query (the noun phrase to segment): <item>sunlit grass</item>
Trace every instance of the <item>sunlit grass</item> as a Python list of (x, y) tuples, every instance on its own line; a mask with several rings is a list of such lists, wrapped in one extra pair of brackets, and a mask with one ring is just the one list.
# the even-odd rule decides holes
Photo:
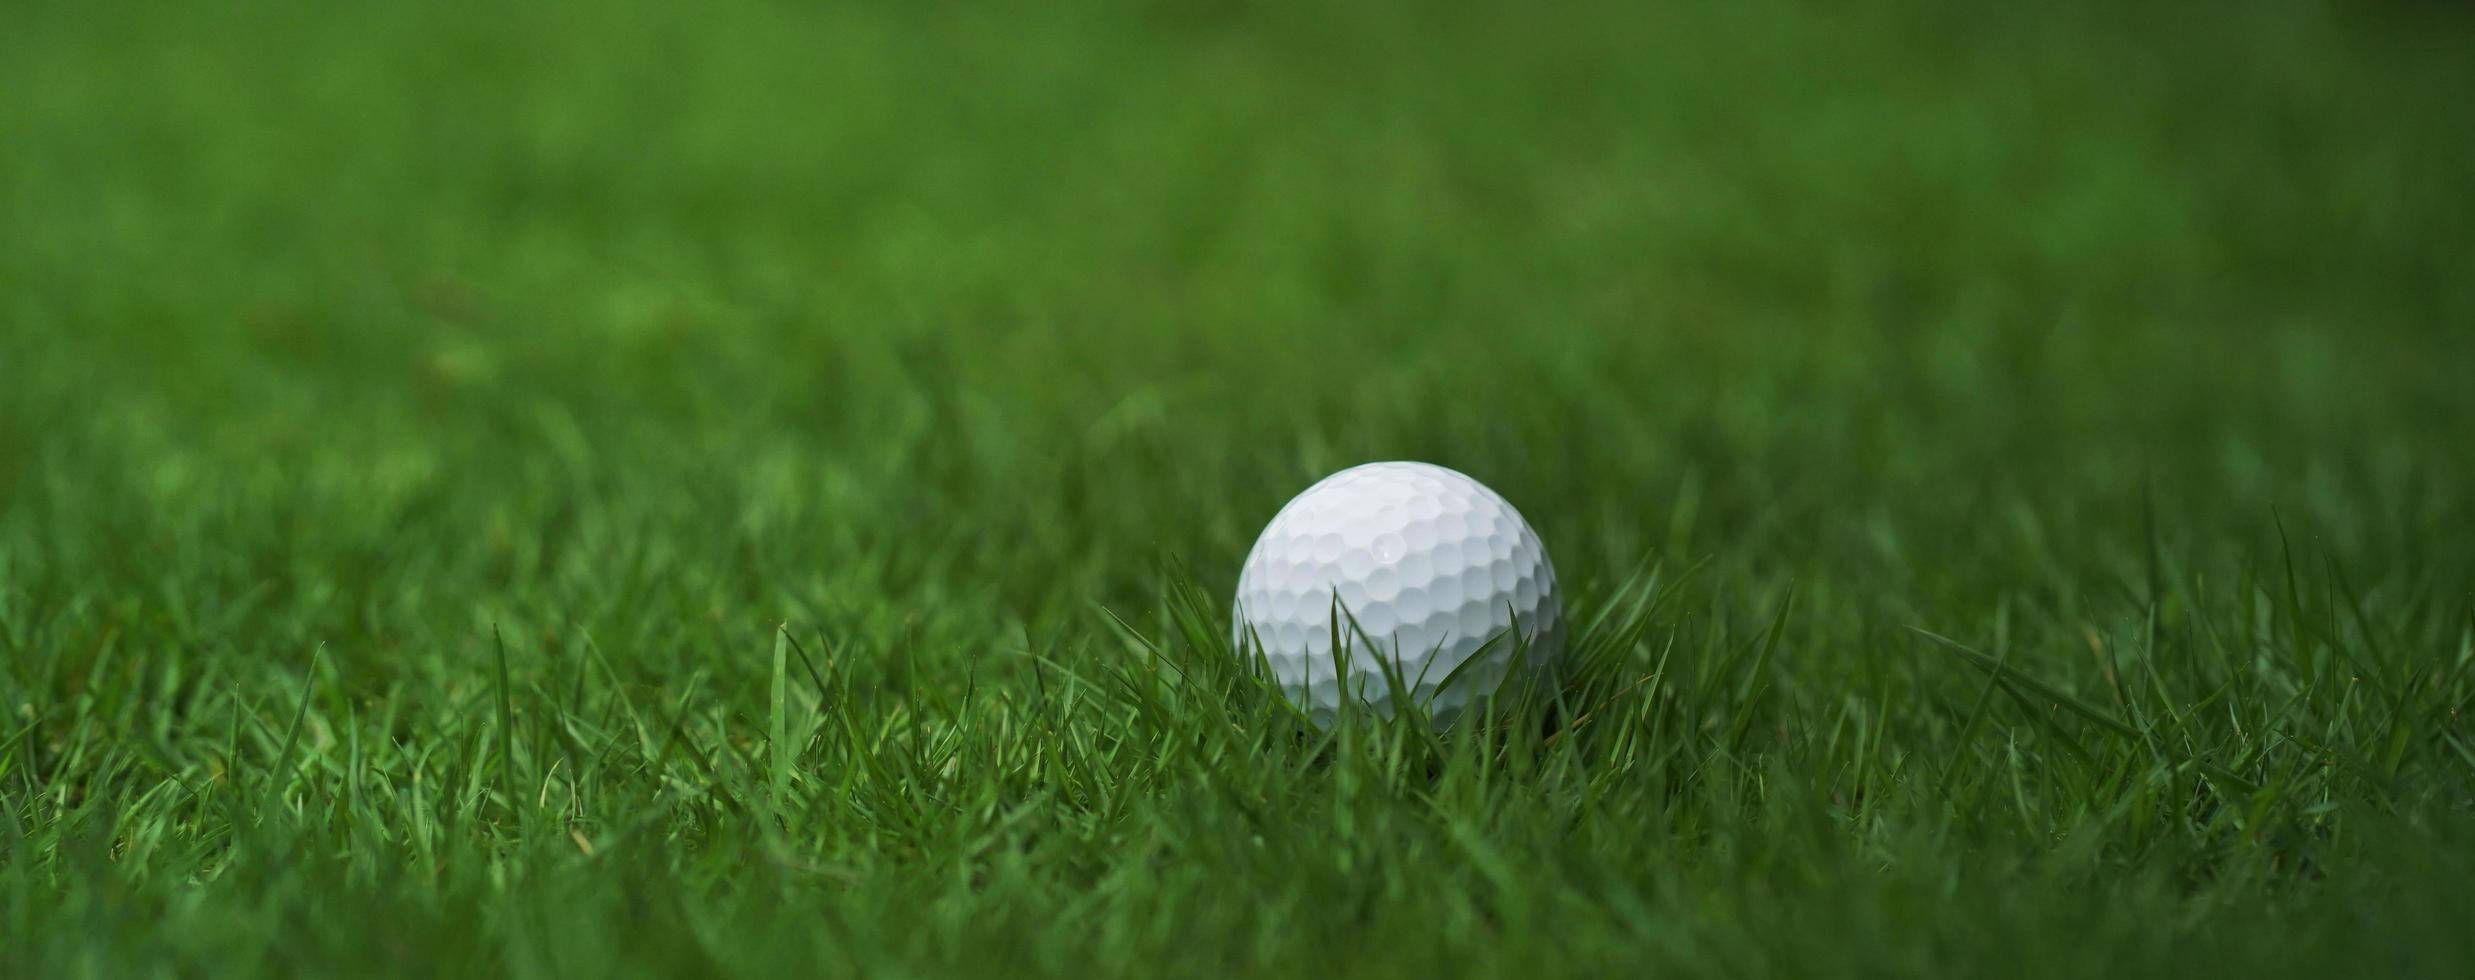
[[(2475, 131), (2465, 15), (2421, 6), (2029, 13), (1962, 5), (1865, 12), (1766, 4), (1509, 14), (1424, 5), (1275, 8), (1097, 4), (1036, 18), (778, 6), (163, 10), (36, 4), (0, 40), (0, 975), (1048, 975), (2464, 975), (2475, 960), (2475, 607), (2471, 237), (2458, 163)], [(1546, 540), (1574, 627), (1558, 682), (1439, 731), (1416, 713), (1314, 726), (1231, 644), (1228, 599), (1247, 545), (1284, 500), (1333, 469), (1393, 457), (1443, 462), (1505, 493)]]

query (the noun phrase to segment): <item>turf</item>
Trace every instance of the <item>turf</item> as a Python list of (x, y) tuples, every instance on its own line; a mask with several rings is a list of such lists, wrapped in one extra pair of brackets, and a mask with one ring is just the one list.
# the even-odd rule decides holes
[[(0, 975), (1652, 975), (2467, 975), (2475, 971), (2475, 452), (2474, 17), (2445, 4), (1906, 5), (1047, 4), (1000, 10), (721, 5), (76, 5), (37, 0), (0, 29)], [(1491, 725), (1302, 727), (1231, 656), (1222, 623), (1244, 549), (1282, 501), (1326, 471), (1381, 457), (1436, 460), (1488, 481), (1530, 516), (1589, 630), (1566, 688)]]

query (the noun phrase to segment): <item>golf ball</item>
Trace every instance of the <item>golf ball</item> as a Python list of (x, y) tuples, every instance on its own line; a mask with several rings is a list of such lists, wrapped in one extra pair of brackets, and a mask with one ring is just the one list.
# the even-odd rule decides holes
[[(1401, 689), (1440, 725), (1487, 698), (1520, 662), (1525, 672), (1547, 668), (1561, 653), (1563, 624), (1556, 578), (1542, 542), (1513, 506), (1484, 485), (1452, 469), (1420, 462), (1375, 462), (1333, 473), (1291, 500), (1262, 531), (1243, 566), (1236, 595), (1235, 636), (1240, 651), (1260, 653), (1288, 697), (1320, 723), (1329, 724), (1346, 692), (1389, 718), (1396, 706), (1386, 671), (1397, 668)], [(1343, 645), (1343, 657), (1333, 654), (1336, 631)], [(1335, 603), (1344, 616), (1334, 630)]]

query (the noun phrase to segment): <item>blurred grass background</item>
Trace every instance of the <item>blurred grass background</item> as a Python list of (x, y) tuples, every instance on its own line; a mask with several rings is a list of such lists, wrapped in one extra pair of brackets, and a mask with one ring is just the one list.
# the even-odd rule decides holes
[[(1965, 720), (1983, 679), (1931, 658), (1906, 626), (2017, 646), (2049, 679), (2094, 692), (2133, 636), (2262, 637), (2315, 611), (2392, 659), (2393, 700), (2433, 708), (2405, 785), (2276, 800), (2301, 833), (2364, 807), (2465, 846), (2470, 758), (2459, 715), (2475, 534), (2475, 195), (2475, 16), (2443, 3), (2100, 4), (2042, 11), (1972, 4), (1063, 3), (1046, 5), (38, 3), (13, 5), (0, 36), (0, 617), (8, 642), (0, 779), (20, 967), (254, 964), (241, 937), (304, 934), (303, 963), (348, 964), (356, 921), (410, 922), (398, 969), (552, 968), (502, 894), (534, 895), (581, 936), (636, 920), (595, 904), (636, 889), (675, 890), (683, 919), (637, 926), (659, 950), (737, 948), (756, 971), (795, 961), (797, 917), (990, 871), (940, 835), (966, 828), (847, 812), (814, 853), (891, 892), (791, 890), (772, 926), (726, 925), (760, 899), (725, 873), (746, 830), (713, 814), (674, 815), (681, 854), (562, 878), (537, 826), (484, 832), (445, 884), (411, 885), (402, 828), (352, 809), (368, 839), (310, 834), (354, 871), (270, 867), (216, 856), (274, 818), (213, 809), (198, 786), (241, 756), (237, 704), (279, 734), (308, 683), (304, 750), (333, 758), (361, 730), (422, 773), (425, 744), (481, 752), (499, 628), (515, 682), (557, 689), (591, 636), (610, 684), (712, 720), (711, 745), (763, 710), (773, 623), (831, 635), (855, 676), (1026, 691), (1029, 651), (1071, 664), (1115, 648), (1096, 609), (1153, 610), (1173, 555), (1216, 597), (1278, 503), (1322, 473), (1371, 458), (1424, 458), (1467, 470), (1520, 504), (1586, 597), (1657, 561), (1700, 566), (1690, 604), (1715, 637), (1748, 634), (1797, 587), (1768, 720), (1885, 712), (1898, 755), (2019, 754)], [(1763, 876), (1731, 865), (1634, 900), (1681, 931), (1659, 956), (1702, 967), (2017, 965), (1999, 941), (1851, 952), (1831, 935), (1966, 928), (1965, 918), (1867, 921), (1884, 888), (1991, 903), (2007, 878), (1966, 855), (2034, 864), (2057, 832), (1990, 833), (1962, 813), (2013, 802), (1990, 776), (1883, 831), (1837, 829)], [(1038, 901), (1106, 882), (1133, 818), (1107, 810), (1022, 884), (892, 908), (847, 966), (945, 968), (1061, 921), (1100, 931), (1084, 954), (1039, 946), (1038, 968), (1069, 972), (1184, 948), (1217, 968), (1296, 966), (1330, 951), (1259, 921), (1202, 916), (1208, 881), (1107, 893), (1045, 919)], [(2055, 969), (2180, 966), (2176, 945), (2298, 970), (2361, 960), (2246, 884), (2218, 906), (2170, 900), (2218, 859), (2183, 856), (2122, 909), (2189, 917), (2162, 924), (2106, 920), (2111, 865), (1987, 927)], [(2431, 914), (2361, 941), (2422, 952), (2470, 892), (2356, 881)], [(85, 834), (128, 847), (133, 827), (196, 847), (106, 869), (73, 859)], [(586, 841), (657, 802), (618, 795), (564, 811)], [(1602, 966), (1643, 950), (1576, 925), (1540, 940)], [(2097, 822), (2101, 849), (2134, 868), (2174, 833)], [(1749, 927), (1791, 908), (1825, 921), (1809, 951)], [(1507, 816), (1505, 851), (1551, 867), (1552, 835)], [(2236, 680), (2163, 659), (2190, 704)], [(2019, 795), (2064, 826), (2112, 804)], [(1145, 906), (1193, 913), (1204, 940), (1142, 925)], [(273, 810), (315, 811), (322, 774), (310, 766)], [(2111, 938), (2080, 949), (2036, 927), (2050, 917)], [(2300, 687), (2345, 720), (2379, 700)], [(1749, 772), (1803, 763), (1782, 747), (1733, 759)], [(1552, 812), (1589, 827), (1633, 815), (1613, 806)], [(109, 952), (108, 936), (191, 936)], [(333, 872), (358, 899), (316, 902)], [(2400, 953), (2400, 973), (2454, 962)]]

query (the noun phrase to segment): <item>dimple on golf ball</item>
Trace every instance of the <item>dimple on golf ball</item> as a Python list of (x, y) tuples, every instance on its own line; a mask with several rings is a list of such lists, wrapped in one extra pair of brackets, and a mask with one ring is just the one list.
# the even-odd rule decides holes
[[(1387, 671), (1397, 669), (1402, 690), (1441, 725), (1492, 694), (1519, 663), (1526, 672), (1544, 669), (1561, 656), (1563, 625), (1556, 577), (1540, 538), (1509, 503), (1489, 488), (1452, 469), (1419, 462), (1375, 462), (1340, 471), (1311, 486), (1283, 507), (1259, 536), (1243, 566), (1236, 595), (1235, 636), (1241, 652), (1259, 651), (1286, 695), (1319, 723), (1330, 723), (1346, 692), (1388, 718), (1397, 707)], [(1344, 647), (1337, 658), (1333, 647), (1336, 631)], [(1335, 630), (1336, 601), (1343, 617)]]

